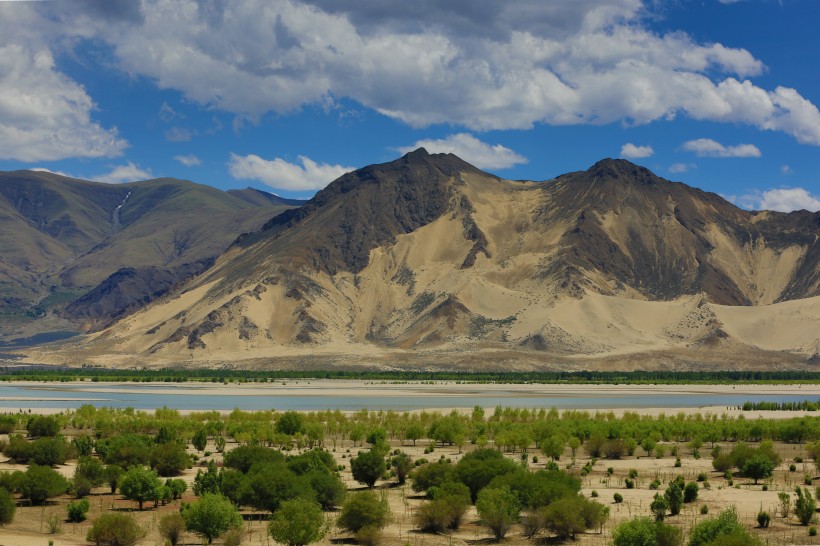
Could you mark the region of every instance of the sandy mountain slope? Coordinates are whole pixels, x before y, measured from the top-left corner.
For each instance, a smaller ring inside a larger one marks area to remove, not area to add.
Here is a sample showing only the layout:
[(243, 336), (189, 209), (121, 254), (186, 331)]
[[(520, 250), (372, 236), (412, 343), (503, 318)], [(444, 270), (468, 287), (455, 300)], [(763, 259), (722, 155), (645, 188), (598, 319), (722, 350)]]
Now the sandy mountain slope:
[(818, 351), (820, 331), (819, 214), (742, 211), (718, 196), (658, 178), (647, 170), (622, 160), (603, 160), (587, 170), (541, 183), (506, 181), (482, 172), (452, 155), (430, 155), (420, 149), (396, 161), (346, 174), (305, 205), (277, 216), (256, 233), (242, 238), (209, 269), (178, 290), (88, 340), (36, 357), (50, 362), (82, 358), (99, 363), (139, 362), (162, 364), (195, 361), (213, 365), (286, 362), (390, 365), (405, 361), (413, 365), (537, 366), (592, 365), (627, 367), (709, 362), (741, 366), (802, 365)]
[(0, 174), (0, 319), (0, 338), (49, 329), (57, 312), (64, 328), (72, 329), (83, 323), (89, 326), (110, 322), (111, 318), (142, 306), (160, 293), (205, 269), (239, 234), (257, 229), (273, 216), (293, 206), (269, 194), (249, 189), (231, 193), (181, 180), (162, 179), (126, 184), (106, 184), (72, 179), (45, 172), (17, 171)]

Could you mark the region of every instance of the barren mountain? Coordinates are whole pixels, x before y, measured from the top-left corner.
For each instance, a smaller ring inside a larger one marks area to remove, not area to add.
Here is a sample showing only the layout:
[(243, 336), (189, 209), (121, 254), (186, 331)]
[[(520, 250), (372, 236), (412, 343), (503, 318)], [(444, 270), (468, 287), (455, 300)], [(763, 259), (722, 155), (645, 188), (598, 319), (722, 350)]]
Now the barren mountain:
[(587, 169), (543, 182), (513, 182), (488, 175), (452, 155), (430, 155), (422, 149), (389, 163), (372, 166), (341, 176), (302, 207), (286, 211), (267, 222), (260, 231), (242, 237), (207, 270), (168, 295), (85, 341), (36, 355), (42, 361), (70, 361), (76, 357), (103, 364), (142, 362), (161, 364), (195, 362), (205, 365), (333, 365), (511, 367), (749, 367), (806, 366), (820, 349), (820, 213), (745, 212), (716, 195), (659, 178), (646, 169), (622, 160), (604, 160)]
[(139, 308), (184, 280), (203, 271), (241, 233), (258, 229), (267, 219), (294, 205), (254, 189), (227, 192), (181, 180), (165, 179), (114, 185), (72, 179), (45, 172), (19, 171), (0, 174), (0, 340), (56, 328), (72, 330), (83, 324), (87, 327), (104, 325), (116, 317)]

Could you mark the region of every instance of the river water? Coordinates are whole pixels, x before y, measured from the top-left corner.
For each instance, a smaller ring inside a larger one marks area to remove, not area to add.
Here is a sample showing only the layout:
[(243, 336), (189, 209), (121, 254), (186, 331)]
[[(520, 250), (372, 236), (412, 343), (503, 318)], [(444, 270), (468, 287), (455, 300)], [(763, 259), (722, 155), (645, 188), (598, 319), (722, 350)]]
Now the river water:
[(99, 406), (148, 410), (164, 407), (186, 410), (312, 410), (409, 410), (484, 407), (587, 409), (732, 407), (748, 401), (767, 401), (782, 402), (820, 399), (820, 391), (817, 386), (701, 386), (559, 385), (392, 384), (388, 383), (347, 381), (302, 381), (277, 384), (226, 385), (207, 383), (127, 383), (117, 384), (82, 382), (53, 383), (27, 382), (0, 384), (0, 410), (11, 411), (41, 408), (76, 408), (84, 404)]

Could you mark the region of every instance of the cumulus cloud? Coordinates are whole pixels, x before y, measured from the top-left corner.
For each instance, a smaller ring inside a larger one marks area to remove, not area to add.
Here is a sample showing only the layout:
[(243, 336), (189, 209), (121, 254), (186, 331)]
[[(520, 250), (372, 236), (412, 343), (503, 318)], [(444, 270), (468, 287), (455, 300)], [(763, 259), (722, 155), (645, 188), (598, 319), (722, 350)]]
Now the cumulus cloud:
[(693, 152), (699, 157), (732, 158), (740, 158), (759, 157), (762, 155), (760, 150), (754, 145), (750, 144), (743, 144), (731, 146), (726, 146), (714, 140), (706, 138), (702, 138), (683, 143), (682, 148), (687, 151)]
[(124, 183), (145, 180), (153, 178), (152, 173), (148, 170), (143, 169), (129, 160), (126, 164), (113, 167), (112, 170), (106, 173), (92, 177), (92, 180), (109, 183)]
[(687, 172), (696, 168), (696, 165), (689, 163), (676, 163), (671, 165), (668, 169), (670, 173), (678, 174)]
[(201, 165), (202, 161), (198, 156), (191, 154), (181, 155), (174, 156), (174, 159), (183, 165), (189, 167)]
[(813, 194), (804, 188), (796, 187), (794, 188), (783, 188), (767, 190), (761, 193), (758, 200), (758, 208), (766, 210), (771, 210), (785, 212), (799, 210), (820, 211), (820, 194)]
[(646, 158), (652, 156), (654, 152), (653, 148), (648, 145), (643, 146), (630, 143), (626, 143), (621, 148), (620, 153), (621, 157), (630, 159), (637, 158)]
[(58, 70), (48, 40), (48, 35), (60, 33), (51, 22), (42, 20), (31, 4), (18, 2), (12, 3), (0, 3), (0, 34), (3, 38), (0, 48), (0, 158), (28, 162), (56, 160), (72, 157), (98, 158), (119, 156), (127, 145), (114, 128), (105, 128), (91, 118), (95, 108), (94, 102), (82, 86)]
[(268, 112), (287, 113), (308, 104), (327, 104), (344, 97), (417, 128), (445, 122), (475, 130), (527, 129), (535, 124), (602, 124), (617, 121), (638, 124), (684, 115), (695, 119), (744, 124), (788, 133), (801, 142), (820, 145), (820, 111), (794, 89), (779, 87), (769, 91), (750, 82), (766, 68), (749, 51), (716, 43), (702, 43), (682, 32), (654, 33), (645, 23), (654, 3), (644, 0), (523, 0), (508, 3), (495, 0), (418, 1), (260, 0), (140, 0), (127, 9), (102, 12), (98, 2), (75, 1), (49, 6), (49, 16), (60, 24), (57, 31), (91, 37), (109, 45), (121, 70), (149, 77), (161, 88), (178, 90), (189, 100), (254, 120)]
[(256, 180), (274, 188), (295, 191), (317, 190), (324, 188), (327, 184), (346, 173), (355, 168), (323, 163), (318, 163), (305, 156), (298, 156), (298, 163), (292, 163), (280, 158), (268, 160), (253, 154), (242, 156), (232, 153), (228, 164), (230, 175), (237, 179)]
[(499, 144), (493, 145), (486, 143), (467, 133), (457, 133), (441, 139), (432, 139), (420, 140), (410, 146), (397, 148), (402, 154), (424, 147), (429, 153), (451, 153), (481, 169), (503, 169), (527, 162), (527, 159), (509, 148)]

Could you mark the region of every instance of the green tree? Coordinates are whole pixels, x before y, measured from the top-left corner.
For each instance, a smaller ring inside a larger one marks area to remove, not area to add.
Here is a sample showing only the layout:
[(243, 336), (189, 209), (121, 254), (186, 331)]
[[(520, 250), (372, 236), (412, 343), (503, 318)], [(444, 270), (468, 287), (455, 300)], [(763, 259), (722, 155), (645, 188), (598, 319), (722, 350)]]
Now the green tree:
[(761, 453), (759, 453), (754, 455), (746, 461), (742, 468), (743, 475), (753, 479), (756, 485), (760, 479), (765, 479), (772, 476), (775, 468), (775, 463), (769, 457)]
[(684, 498), (682, 489), (677, 480), (671, 483), (663, 495), (667, 501), (671, 515), (675, 515), (679, 514), (683, 504)]
[(30, 465), (28, 469), (20, 477), (20, 481), (18, 485), (23, 498), (28, 499), (34, 504), (42, 504), (48, 499), (65, 493), (69, 487), (69, 482), (60, 474), (48, 466)]
[(405, 438), (412, 441), (415, 447), (417, 440), (424, 438), (425, 432), (423, 425), (417, 421), (413, 421), (408, 425), (404, 435)]
[(698, 497), (699, 487), (696, 482), (688, 482), (684, 488), (683, 493), (683, 503), (691, 503), (696, 501)]
[(361, 491), (349, 496), (343, 504), (338, 522), (340, 527), (351, 532), (356, 533), (367, 527), (383, 528), (389, 521), (389, 509), (386, 498), (380, 498), (371, 491)]
[(404, 484), (406, 480), (406, 476), (413, 467), (413, 462), (411, 457), (407, 454), (403, 452), (400, 452), (391, 458), (391, 466), (394, 470), (399, 484)]
[(386, 467), (384, 457), (384, 453), (381, 449), (375, 448), (365, 452), (361, 452), (357, 457), (350, 459), (350, 466), (353, 477), (355, 480), (366, 485), (370, 488), (374, 486), (377, 480), (384, 474)]
[(668, 501), (665, 496), (662, 496), (658, 493), (656, 493), (650, 505), (650, 510), (653, 514), (657, 522), (662, 522), (665, 518), (666, 514), (669, 509), (669, 505)]
[(302, 498), (297, 498), (292, 500), (283, 502), (278, 511), (274, 514), (269, 526), (269, 534), (277, 542), (291, 546), (303, 546), (321, 540), (327, 532), (327, 527), (321, 507), (318, 503)]
[(122, 513), (104, 513), (97, 518), (93, 523), (87, 534), (86, 540), (93, 543), (97, 546), (132, 546), (142, 539), (146, 534), (144, 530), (135, 520), (132, 516)]
[(207, 444), (207, 434), (206, 429), (202, 428), (197, 430), (194, 434), (192, 438), (192, 444), (197, 451), (203, 451)]
[(200, 496), (204, 495), (206, 493), (219, 493), (221, 489), (222, 474), (217, 470), (216, 463), (212, 460), (208, 464), (206, 472), (202, 472), (202, 469), (197, 470), (197, 474), (195, 475), (193, 489), (195, 495)]
[(305, 487), (305, 481), (300, 479), (284, 465), (266, 464), (252, 469), (248, 476), (246, 503), (258, 509), (274, 512), (278, 510), (282, 502), (307, 494), (313, 493), (309, 487)]
[(59, 433), (61, 426), (58, 418), (55, 416), (38, 415), (31, 418), (28, 422), (26, 428), (31, 437), (54, 437)]
[(150, 456), (150, 465), (161, 477), (177, 476), (184, 470), (192, 465), (191, 457), (187, 453), (184, 446), (175, 442), (158, 444), (152, 448)]
[(497, 541), (504, 538), (511, 525), (517, 521), (520, 513), (520, 505), (517, 495), (506, 486), (501, 488), (485, 488), (480, 491), (476, 503), (477, 511), (482, 523), (490, 529)]
[(16, 509), (16, 504), (14, 498), (8, 490), (3, 487), (0, 487), (0, 526), (12, 523)]
[(119, 485), (119, 483), (124, 473), (123, 469), (117, 465), (112, 464), (106, 466), (105, 471), (105, 479), (109, 486), (112, 495), (115, 493)]
[(651, 519), (647, 517), (640, 517), (623, 522), (616, 527), (613, 533), (612, 546), (680, 546), (683, 542), (681, 530), (677, 528)]
[(133, 467), (124, 474), (120, 482), (120, 492), (123, 497), (127, 499), (137, 501), (141, 512), (144, 501), (155, 501), (161, 498), (163, 485), (156, 472), (144, 467)]
[(275, 428), (277, 432), (291, 436), (303, 431), (304, 424), (302, 415), (294, 411), (285, 411), (276, 422)]
[(86, 520), (88, 509), (89, 511), (90, 505), (88, 499), (81, 499), (67, 503), (67, 519), (73, 523), (79, 523)]
[(204, 538), (208, 544), (212, 543), (213, 539), (232, 528), (239, 528), (242, 524), (242, 518), (235, 506), (224, 496), (217, 494), (205, 494), (198, 500), (183, 508), (181, 513), (186, 525), (186, 529)]
[(556, 461), (559, 460), (564, 451), (565, 443), (564, 438), (557, 435), (553, 435), (542, 441), (540, 447), (542, 454)]
[(795, 502), (794, 509), (795, 514), (802, 525), (805, 526), (809, 525), (814, 517), (816, 510), (816, 502), (812, 495), (811, 491), (807, 488), (796, 487), (795, 491), (798, 497)]

